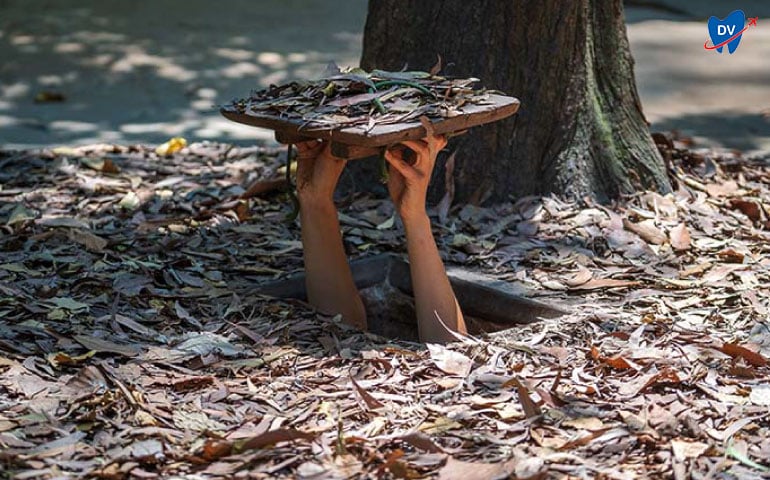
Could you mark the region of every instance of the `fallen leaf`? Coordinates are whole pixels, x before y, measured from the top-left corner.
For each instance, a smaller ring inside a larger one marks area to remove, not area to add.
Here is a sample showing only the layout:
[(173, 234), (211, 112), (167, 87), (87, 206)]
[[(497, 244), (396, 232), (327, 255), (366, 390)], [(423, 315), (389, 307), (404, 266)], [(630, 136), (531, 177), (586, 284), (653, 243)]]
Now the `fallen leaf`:
[(135, 346), (122, 345), (100, 338), (88, 335), (80, 334), (73, 336), (73, 339), (88, 349), (98, 352), (114, 353), (129, 357), (135, 356), (139, 353)]
[(426, 345), (429, 351), (431, 359), (437, 368), (448, 374), (465, 377), (470, 373), (473, 363), (471, 359), (461, 353), (449, 349), (441, 345), (428, 343)]
[(444, 449), (437, 445), (431, 438), (421, 431), (414, 431), (399, 437), (404, 441), (416, 448), (432, 453), (444, 453)]
[(748, 448), (746, 443), (742, 441), (733, 442), (731, 438), (725, 451), (726, 456), (734, 458), (743, 464), (762, 472), (770, 472), (770, 468), (760, 464), (750, 459), (747, 453)]
[(732, 343), (726, 343), (719, 349), (724, 353), (734, 358), (741, 358), (750, 364), (756, 367), (762, 367), (768, 365), (768, 360), (759, 353), (750, 350), (740, 345)]
[(673, 439), (671, 442), (672, 451), (675, 458), (679, 461), (683, 461), (692, 458), (697, 458), (704, 454), (709, 448), (708, 444), (677, 439)]
[(572, 288), (575, 288), (585, 284), (593, 278), (593, 274), (592, 271), (586, 268), (581, 265), (578, 265), (578, 272), (576, 273), (565, 281), (566, 285)]
[(73, 217), (44, 217), (35, 221), (36, 224), (46, 227), (58, 227), (73, 228), (88, 229), (89, 227), (88, 223)]
[(166, 142), (160, 145), (155, 149), (155, 153), (160, 156), (166, 156), (171, 155), (181, 150), (187, 146), (187, 142), (185, 138), (181, 137), (173, 137)]
[(28, 208), (21, 204), (17, 204), (15, 208), (11, 212), (6, 222), (6, 225), (13, 225), (37, 218), (38, 214), (37, 212), (33, 210)]
[(133, 191), (130, 191), (125, 194), (125, 196), (119, 201), (118, 206), (126, 210), (135, 210), (139, 206), (141, 202), (137, 194)]
[(86, 247), (90, 251), (102, 253), (107, 245), (108, 241), (88, 231), (79, 229), (68, 229), (67, 234), (68, 238), (73, 241)]
[(645, 220), (635, 223), (627, 219), (623, 219), (623, 225), (626, 229), (635, 233), (648, 243), (655, 245), (660, 245), (666, 242), (667, 238), (664, 232), (657, 227), (654, 220)]
[(691, 245), (691, 238), (687, 227), (685, 223), (680, 223), (669, 232), (670, 243), (673, 249), (677, 251), (686, 251), (690, 249)]
[(637, 286), (641, 283), (637, 281), (620, 280), (616, 279), (602, 278), (597, 279), (595, 278), (571, 288), (574, 290), (591, 290), (607, 288), (621, 288)]
[(350, 376), (351, 383), (352, 383), (356, 391), (361, 397), (368, 408), (372, 410), (377, 410), (381, 409), (386, 406), (376, 399), (358, 384), (352, 376)]
[(528, 419), (529, 418), (537, 417), (542, 414), (542, 410), (540, 408), (532, 399), (527, 388), (515, 377), (514, 377), (504, 383), (501, 388), (507, 388), (511, 386), (515, 386), (523, 409)]
[(49, 354), (45, 357), (54, 368), (58, 368), (62, 365), (66, 365), (71, 366), (80, 364), (93, 356), (96, 352), (92, 350), (85, 354), (76, 356), (71, 356), (64, 352), (57, 352)]
[(738, 199), (732, 199), (729, 204), (730, 208), (736, 210), (740, 211), (750, 219), (755, 222), (761, 220), (762, 215), (761, 213), (762, 211), (760, 205), (755, 202)]
[(567, 450), (588, 445), (595, 439), (602, 436), (605, 433), (613, 429), (610, 427), (606, 427), (595, 431), (587, 432), (582, 432), (577, 438), (573, 438), (557, 448), (559, 450)]
[(770, 384), (761, 384), (753, 387), (749, 396), (750, 401), (756, 405), (765, 405), (770, 406)]
[(568, 419), (562, 422), (562, 426), (563, 425), (571, 427), (578, 429), (593, 430), (599, 430), (605, 428), (605, 425), (602, 420), (596, 417), (580, 417), (572, 419)]
[(729, 180), (721, 183), (711, 183), (706, 186), (706, 190), (709, 195), (713, 197), (721, 197), (730, 196), (734, 194), (739, 188), (737, 183), (733, 180)]
[(101, 159), (86, 157), (81, 159), (81, 163), (94, 170), (99, 171), (105, 173), (115, 174), (120, 173), (120, 169), (114, 163), (111, 159)]
[(438, 480), (499, 480), (511, 478), (515, 471), (517, 460), (510, 460), (505, 462), (491, 463), (467, 462), (448, 457), (446, 463), (439, 471)]
[(717, 255), (726, 262), (740, 264), (744, 262), (745, 255), (733, 249), (727, 249), (717, 252)]

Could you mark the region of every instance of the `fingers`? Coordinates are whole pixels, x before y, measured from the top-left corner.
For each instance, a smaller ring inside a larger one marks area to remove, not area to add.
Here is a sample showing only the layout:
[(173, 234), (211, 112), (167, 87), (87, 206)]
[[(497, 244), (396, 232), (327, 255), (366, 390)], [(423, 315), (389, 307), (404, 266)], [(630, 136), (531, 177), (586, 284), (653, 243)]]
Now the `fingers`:
[(307, 141), (300, 142), (294, 145), (297, 149), (297, 158), (300, 160), (314, 159), (320, 154), (324, 147), (324, 142), (317, 140), (309, 140)]
[(401, 174), (406, 179), (414, 179), (417, 173), (418, 173), (416, 169), (405, 162), (401, 153), (401, 152), (388, 148), (385, 152), (384, 156), (387, 162)]
[(447, 145), (448, 141), (447, 137), (444, 135), (434, 135), (426, 138), (428, 145), (432, 148), (435, 153), (443, 149)]
[(429, 143), (423, 140), (405, 140), (401, 144), (409, 148), (415, 152), (419, 157), (425, 155), (430, 155), (430, 147)]

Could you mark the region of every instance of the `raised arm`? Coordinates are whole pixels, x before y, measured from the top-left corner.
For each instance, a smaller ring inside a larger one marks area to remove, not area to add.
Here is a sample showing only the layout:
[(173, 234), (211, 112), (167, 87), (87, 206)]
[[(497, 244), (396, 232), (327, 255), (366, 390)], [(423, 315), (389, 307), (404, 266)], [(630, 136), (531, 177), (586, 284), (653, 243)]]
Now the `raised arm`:
[(391, 166), (388, 187), (396, 208), (404, 222), (420, 339), (425, 342), (446, 342), (456, 339), (441, 325), (441, 321), (450, 329), (462, 333), (467, 333), (463, 316), (448, 279), (433, 236), (429, 219), (425, 207), (427, 190), (437, 154), (446, 144), (446, 137), (430, 135), (421, 141), (407, 141), (402, 144), (416, 153), (416, 160), (412, 165), (404, 159), (404, 151), (402, 147), (389, 148), (384, 155)]
[(308, 301), (320, 312), (326, 314), (341, 314), (345, 322), (362, 329), (367, 328), (366, 315), (362, 301), (353, 279), (344, 251), (337, 211), (333, 201), (333, 194), (340, 175), (344, 168), (346, 160), (332, 156), (328, 144), (315, 141), (308, 141), (296, 145), (298, 152), (297, 177), (297, 189), (300, 206), (300, 217)]

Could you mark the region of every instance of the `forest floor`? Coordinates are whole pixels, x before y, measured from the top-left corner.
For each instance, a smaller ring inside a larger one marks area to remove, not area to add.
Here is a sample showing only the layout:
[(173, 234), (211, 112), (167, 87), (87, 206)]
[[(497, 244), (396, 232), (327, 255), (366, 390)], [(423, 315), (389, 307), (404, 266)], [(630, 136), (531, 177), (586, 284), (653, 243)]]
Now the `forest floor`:
[[(254, 295), (257, 284), (302, 269), (299, 227), (283, 219), (291, 209), (286, 193), (270, 191), (280, 176), (281, 154), (274, 150), (198, 142), (166, 157), (145, 146), (100, 145), (0, 153), (0, 478), (424, 478), (459, 479), (524, 478), (767, 478), (770, 474), (770, 163), (764, 158), (686, 149), (686, 141), (668, 143), (660, 138), (677, 191), (666, 196), (644, 191), (611, 206), (566, 203), (553, 198), (530, 198), (492, 208), (457, 205), (433, 229), (446, 261), (505, 281), (530, 297), (570, 308), (571, 314), (439, 347), (378, 337), (317, 315), (303, 303)], [(341, 199), (341, 220), (349, 254), (358, 258), (384, 251), (404, 254), (403, 236), (389, 201), (360, 196)], [(257, 197), (255, 185), (269, 191)]]

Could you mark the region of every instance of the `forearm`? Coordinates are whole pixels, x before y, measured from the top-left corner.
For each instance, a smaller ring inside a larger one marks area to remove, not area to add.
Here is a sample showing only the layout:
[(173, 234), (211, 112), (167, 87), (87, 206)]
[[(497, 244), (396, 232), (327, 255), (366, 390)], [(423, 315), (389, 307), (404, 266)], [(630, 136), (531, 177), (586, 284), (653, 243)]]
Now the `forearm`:
[(366, 317), (363, 304), (354, 282), (343, 247), (341, 234), (335, 206), (332, 201), (301, 200), (300, 215), (308, 301), (319, 311), (326, 314), (341, 314), (346, 322), (360, 328), (366, 328)]
[(411, 274), (420, 338), (426, 342), (447, 342), (455, 339), (440, 322), (439, 317), (449, 329), (465, 334), (466, 329), (462, 313), (457, 302), (436, 245), (430, 226), (430, 221), (427, 215), (419, 215), (414, 218), (404, 219)]

